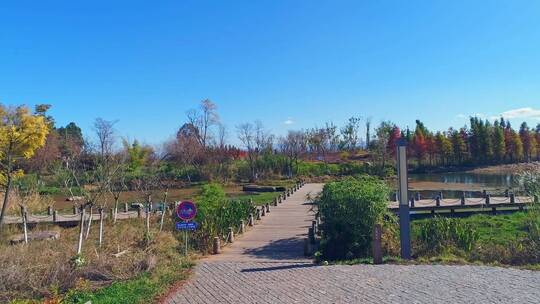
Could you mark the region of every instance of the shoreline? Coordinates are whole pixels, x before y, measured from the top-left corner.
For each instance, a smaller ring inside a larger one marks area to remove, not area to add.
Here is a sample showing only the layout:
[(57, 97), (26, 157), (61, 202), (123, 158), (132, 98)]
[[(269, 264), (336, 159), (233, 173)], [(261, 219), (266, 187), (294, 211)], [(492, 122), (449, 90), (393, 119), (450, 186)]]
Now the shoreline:
[(540, 161), (535, 161), (526, 163), (526, 162), (510, 164), (489, 165), (475, 166), (462, 166), (442, 167), (419, 169), (414, 169), (409, 172), (412, 174), (433, 174), (456, 173), (492, 174), (518, 174), (529, 171), (533, 171), (540, 172)]

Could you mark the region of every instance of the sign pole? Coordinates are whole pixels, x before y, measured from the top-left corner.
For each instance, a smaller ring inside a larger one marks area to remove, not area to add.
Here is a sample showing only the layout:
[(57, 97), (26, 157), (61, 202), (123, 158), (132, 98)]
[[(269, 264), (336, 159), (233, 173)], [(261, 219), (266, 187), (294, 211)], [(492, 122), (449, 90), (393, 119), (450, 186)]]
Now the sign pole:
[(408, 188), (407, 165), (407, 141), (402, 137), (397, 144), (397, 163), (399, 198), (399, 207), (400, 229), (401, 255), (402, 259), (411, 259), (410, 236), (410, 215), (409, 211)]
[(184, 230), (185, 238), (185, 256), (189, 255), (188, 254), (188, 231), (186, 230)]
[(184, 249), (184, 255), (187, 256), (188, 254), (188, 240), (189, 242), (188, 234), (188, 230), (196, 230), (198, 226), (196, 222), (192, 221), (195, 217), (197, 213), (197, 207), (193, 202), (189, 201), (183, 201), (176, 207), (176, 211), (177, 215), (182, 221), (176, 223), (176, 230), (184, 230), (184, 240), (185, 244)]

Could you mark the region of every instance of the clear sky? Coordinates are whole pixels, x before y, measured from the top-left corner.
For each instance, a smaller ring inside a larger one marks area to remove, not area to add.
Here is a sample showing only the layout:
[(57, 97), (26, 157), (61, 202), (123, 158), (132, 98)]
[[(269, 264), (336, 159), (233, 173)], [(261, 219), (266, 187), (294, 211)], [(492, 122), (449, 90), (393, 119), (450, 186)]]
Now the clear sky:
[(464, 125), (469, 115), (497, 116), (505, 112), (517, 122), (525, 119), (533, 126), (540, 121), (540, 1), (315, 1), (311, 0), (223, 1), (92, 1), (4, 1), (0, 5), (0, 102), (7, 104), (53, 104), (52, 114), (60, 126), (74, 120), (87, 133), (95, 117), (119, 121), (117, 128), (121, 135), (155, 144), (171, 136), (185, 120), (185, 112), (206, 97), (214, 101), (233, 138), (236, 124), (259, 119), (275, 133), (282, 134), (288, 129), (308, 128), (331, 120), (340, 125), (351, 116), (373, 117), (373, 123), (388, 119), (402, 126), (413, 125), (415, 119), (422, 119), (429, 128), (438, 129)]

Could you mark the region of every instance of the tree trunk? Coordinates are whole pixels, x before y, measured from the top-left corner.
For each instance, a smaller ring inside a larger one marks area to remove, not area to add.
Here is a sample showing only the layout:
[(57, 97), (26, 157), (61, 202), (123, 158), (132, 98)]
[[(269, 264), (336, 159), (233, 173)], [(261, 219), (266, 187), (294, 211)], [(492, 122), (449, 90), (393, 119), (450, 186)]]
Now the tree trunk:
[(119, 201), (119, 197), (115, 197), (115, 202), (113, 214), (113, 224), (116, 224), (117, 220), (118, 208)]
[(104, 229), (103, 221), (104, 219), (103, 208), (100, 208), (99, 211), (100, 220), (99, 235), (99, 247), (103, 246), (102, 245), (103, 239), (103, 227)]
[(85, 239), (88, 239), (90, 231), (92, 220), (92, 212), (93, 206), (91, 205), (89, 209), (89, 213), (86, 233), (85, 235)]
[(79, 227), (80, 225), (79, 233), (78, 246), (77, 250), (77, 254), (81, 254), (82, 250), (83, 241), (84, 227), (85, 208), (83, 207), (80, 208), (82, 209), (81, 211), (80, 222)]
[(168, 192), (166, 189), (164, 196), (164, 200), (162, 204), (162, 212), (160, 221), (160, 225), (159, 232), (161, 232), (163, 228), (165, 214), (167, 210), (167, 205), (166, 201), (167, 201)]
[(7, 211), (8, 206), (9, 196), (11, 188), (12, 181), (11, 179), (11, 175), (10, 171), (8, 171), (7, 176), (6, 190), (5, 191), (3, 203), (0, 215), (0, 230), (2, 229), (3, 225), (5, 212)]

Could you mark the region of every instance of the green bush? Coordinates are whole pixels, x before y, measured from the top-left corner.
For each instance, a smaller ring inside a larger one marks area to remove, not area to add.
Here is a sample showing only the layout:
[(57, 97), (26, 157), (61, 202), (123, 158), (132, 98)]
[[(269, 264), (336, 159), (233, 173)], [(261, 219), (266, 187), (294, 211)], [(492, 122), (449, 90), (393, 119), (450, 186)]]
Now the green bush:
[(420, 222), (417, 226), (418, 232), (418, 240), (423, 251), (428, 253), (437, 254), (452, 248), (457, 248), (469, 252), (471, 251), (479, 238), (479, 232), (465, 221), (458, 219), (439, 217), (435, 217), (435, 218)]
[(200, 194), (196, 199), (198, 212), (195, 220), (200, 224), (200, 228), (194, 233), (195, 242), (200, 250), (206, 252), (211, 246), (212, 239), (217, 235), (223, 239), (226, 237), (229, 227), (238, 228), (241, 220), (247, 220), (250, 214), (254, 212), (254, 205), (248, 201), (233, 200), (229, 200), (226, 196), (225, 192), (220, 185), (212, 183), (204, 185)]
[(347, 178), (341, 181), (329, 183), (324, 188), (321, 196), (317, 202), (322, 221), (321, 230), (322, 234), (321, 245), (321, 252), (326, 260), (337, 260), (367, 257), (371, 251), (372, 233), (374, 224), (382, 222), (387, 209), (387, 199), (390, 191), (387, 185), (382, 181), (373, 177), (364, 176), (359, 178)]

